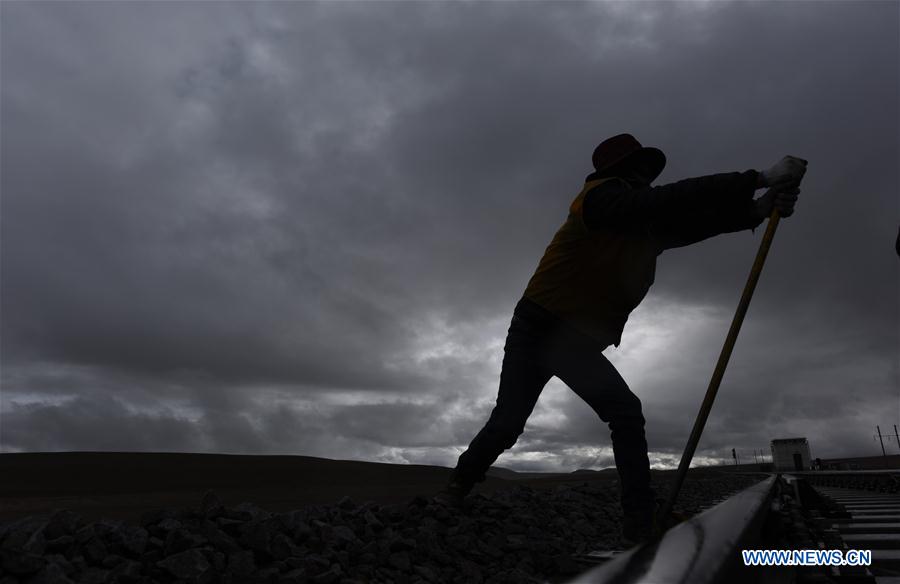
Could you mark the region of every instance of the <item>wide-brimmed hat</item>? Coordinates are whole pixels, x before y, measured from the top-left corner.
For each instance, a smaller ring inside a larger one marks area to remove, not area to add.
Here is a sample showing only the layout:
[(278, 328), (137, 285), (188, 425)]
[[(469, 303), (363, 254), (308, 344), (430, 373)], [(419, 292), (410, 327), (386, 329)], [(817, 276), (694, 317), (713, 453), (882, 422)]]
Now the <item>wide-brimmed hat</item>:
[(652, 181), (661, 173), (666, 163), (666, 158), (663, 152), (656, 148), (642, 146), (640, 142), (631, 135), (624, 133), (609, 138), (600, 143), (593, 152), (592, 161), (598, 174), (602, 174), (614, 168), (618, 169), (624, 166), (640, 160), (646, 163), (648, 167), (652, 169), (652, 177), (647, 177)]

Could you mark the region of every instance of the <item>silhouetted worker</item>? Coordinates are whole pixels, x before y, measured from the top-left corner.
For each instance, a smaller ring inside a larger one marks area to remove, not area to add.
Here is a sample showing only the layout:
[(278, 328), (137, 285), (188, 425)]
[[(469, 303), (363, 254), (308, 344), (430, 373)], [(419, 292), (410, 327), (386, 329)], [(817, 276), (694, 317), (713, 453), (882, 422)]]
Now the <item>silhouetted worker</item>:
[[(692, 244), (718, 234), (756, 228), (777, 207), (783, 218), (792, 215), (807, 162), (789, 155), (767, 170), (724, 173), (686, 179), (663, 186), (649, 186), (665, 166), (666, 158), (659, 149), (644, 147), (630, 134), (621, 134), (601, 142), (592, 155), (594, 171), (569, 206), (568, 218), (552, 239), (515, 308), (506, 339), (497, 402), (487, 422), (460, 457), (447, 485), (434, 499), (458, 507), (476, 483), (485, 481), (485, 473), (498, 456), (516, 443), (546, 383), (556, 375), (578, 395), (610, 426), (613, 451), (620, 482), (621, 503), (624, 513), (623, 536), (634, 543), (649, 536), (654, 523), (657, 503), (651, 484), (641, 402), (601, 351), (613, 343), (617, 348), (629, 313), (641, 302), (653, 282), (657, 256), (665, 250)], [(772, 186), (760, 199), (753, 199), (755, 189)]]

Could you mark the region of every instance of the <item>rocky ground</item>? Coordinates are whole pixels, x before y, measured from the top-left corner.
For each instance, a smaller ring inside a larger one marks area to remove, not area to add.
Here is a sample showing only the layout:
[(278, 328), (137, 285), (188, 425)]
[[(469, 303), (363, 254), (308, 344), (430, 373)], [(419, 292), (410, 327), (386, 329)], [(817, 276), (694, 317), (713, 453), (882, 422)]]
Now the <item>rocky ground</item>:
[[(561, 582), (585, 569), (572, 556), (597, 549), (620, 549), (618, 486), (615, 481), (586, 482), (576, 485), (563, 485), (544, 490), (522, 485), (490, 494), (472, 493), (462, 511), (448, 508), (418, 495), (404, 504), (380, 504), (343, 499), (331, 505), (314, 505), (288, 512), (272, 513), (247, 502), (226, 508), (212, 490), (207, 492), (197, 506), (185, 509), (161, 509), (145, 513), (139, 524), (108, 520), (88, 522), (72, 511), (62, 510), (0, 524), (0, 584), (89, 583), (309, 583), (494, 583)], [(690, 516), (717, 500), (758, 482), (764, 477), (715, 473), (687, 479), (675, 509)], [(662, 497), (667, 486), (654, 485)]]

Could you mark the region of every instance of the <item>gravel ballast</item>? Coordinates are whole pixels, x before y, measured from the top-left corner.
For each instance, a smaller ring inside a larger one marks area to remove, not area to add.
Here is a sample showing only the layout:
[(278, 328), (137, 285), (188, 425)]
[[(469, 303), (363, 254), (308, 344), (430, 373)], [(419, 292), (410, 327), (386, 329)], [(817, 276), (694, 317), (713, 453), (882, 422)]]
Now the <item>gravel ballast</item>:
[[(617, 481), (599, 481), (542, 489), (521, 485), (490, 494), (472, 493), (459, 511), (418, 495), (404, 504), (361, 503), (346, 497), (331, 505), (314, 505), (283, 513), (272, 513), (247, 502), (227, 508), (213, 491), (207, 491), (197, 506), (185, 509), (161, 509), (144, 513), (139, 524), (108, 520), (87, 522), (76, 513), (64, 509), (0, 524), (0, 584), (101, 583), (121, 584), (161, 582), (204, 583), (352, 584), (357, 583), (517, 583), (558, 581), (586, 569), (572, 557), (598, 549), (621, 549), (620, 532), (621, 517)], [(686, 480), (675, 509), (690, 516), (720, 499), (760, 481), (760, 476), (718, 474)], [(654, 485), (661, 497), (666, 485)]]

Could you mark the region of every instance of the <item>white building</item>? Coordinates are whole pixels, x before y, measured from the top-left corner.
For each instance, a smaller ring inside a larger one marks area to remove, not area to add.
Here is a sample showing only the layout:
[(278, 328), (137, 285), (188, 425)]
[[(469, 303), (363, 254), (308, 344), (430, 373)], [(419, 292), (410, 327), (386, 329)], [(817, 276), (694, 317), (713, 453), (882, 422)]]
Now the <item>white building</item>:
[(802, 471), (811, 469), (811, 457), (808, 443), (805, 437), (796, 438), (776, 439), (771, 441), (772, 458), (775, 471)]

